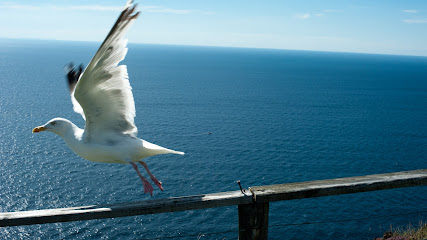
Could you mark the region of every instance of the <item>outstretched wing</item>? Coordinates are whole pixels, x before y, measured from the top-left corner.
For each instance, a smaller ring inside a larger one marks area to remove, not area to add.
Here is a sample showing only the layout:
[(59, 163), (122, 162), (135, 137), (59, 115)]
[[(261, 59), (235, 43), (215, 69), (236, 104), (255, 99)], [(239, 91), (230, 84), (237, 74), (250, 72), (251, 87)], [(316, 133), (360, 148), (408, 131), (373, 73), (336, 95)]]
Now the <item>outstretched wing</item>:
[(104, 41), (91, 61), (80, 77), (75, 87), (73, 95), (77, 101), (73, 101), (74, 109), (78, 111), (80, 105), (83, 110), (82, 116), (86, 119), (85, 132), (87, 142), (95, 139), (95, 138), (112, 132), (128, 134), (136, 137), (137, 129), (134, 123), (135, 111), (135, 105), (128, 77), (126, 66), (122, 65), (118, 66), (119, 62), (123, 60), (127, 52), (127, 40), (124, 36), (131, 24), (137, 17), (139, 12), (135, 13), (135, 5), (133, 6), (132, 1), (128, 1), (124, 9)]

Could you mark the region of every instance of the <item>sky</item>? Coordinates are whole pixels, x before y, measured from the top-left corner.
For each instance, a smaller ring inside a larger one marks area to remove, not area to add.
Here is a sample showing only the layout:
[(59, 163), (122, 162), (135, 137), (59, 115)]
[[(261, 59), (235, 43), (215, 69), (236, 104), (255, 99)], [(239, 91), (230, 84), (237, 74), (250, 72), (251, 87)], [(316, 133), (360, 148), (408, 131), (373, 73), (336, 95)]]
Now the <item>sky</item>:
[[(140, 0), (138, 8), (142, 13), (128, 33), (129, 43), (139, 43), (238, 47), (347, 52), (427, 56), (427, 0), (376, 0), (313, 0), (309, 1), (273, 0), (262, 1), (254, 0)], [(46, 39), (102, 42), (117, 18), (126, 1), (122, 0), (65, 0), (61, 1), (47, 0), (34, 1), (30, 0), (0, 0), (0, 38)]]

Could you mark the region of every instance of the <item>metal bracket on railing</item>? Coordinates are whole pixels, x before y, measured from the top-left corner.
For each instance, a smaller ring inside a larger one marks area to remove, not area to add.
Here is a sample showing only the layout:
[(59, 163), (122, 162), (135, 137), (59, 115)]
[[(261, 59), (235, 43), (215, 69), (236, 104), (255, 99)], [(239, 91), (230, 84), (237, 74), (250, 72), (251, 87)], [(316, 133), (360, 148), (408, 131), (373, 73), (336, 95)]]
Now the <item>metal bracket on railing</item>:
[[(240, 189), (243, 195), (244, 194), (246, 196), (247, 196), (246, 191), (246, 189), (243, 189), (241, 185), (240, 180), (239, 180), (237, 181), (236, 181), (239, 186)], [(256, 195), (254, 190), (249, 187), (248, 189), (252, 194), (253, 203), (254, 202), (256, 202)]]
[(254, 190), (250, 187), (248, 188), (249, 190), (252, 194), (252, 198), (255, 203), (256, 201), (256, 195)]
[(237, 183), (238, 184), (240, 189), (242, 193), (242, 194), (246, 195), (246, 189), (243, 189), (241, 185), (240, 180), (238, 180)]

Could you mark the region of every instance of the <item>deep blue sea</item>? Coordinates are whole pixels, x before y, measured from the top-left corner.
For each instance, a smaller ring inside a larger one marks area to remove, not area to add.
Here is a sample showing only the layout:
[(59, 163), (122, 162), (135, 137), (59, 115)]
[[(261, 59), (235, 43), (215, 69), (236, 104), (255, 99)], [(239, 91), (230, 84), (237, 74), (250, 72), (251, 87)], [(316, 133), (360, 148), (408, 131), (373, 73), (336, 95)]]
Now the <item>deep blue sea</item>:
[[(162, 155), (145, 159), (153, 172), (163, 183), (164, 193), (155, 188), (154, 197), (144, 194), (141, 182), (131, 165), (96, 163), (87, 161), (74, 154), (59, 137), (51, 133), (32, 134), (31, 129), (55, 117), (67, 118), (83, 128), (84, 122), (80, 115), (73, 112), (63, 69), (68, 62), (88, 64), (100, 43), (23, 40), (0, 40), (0, 212), (7, 212), (126, 202), (238, 190), (237, 179), (245, 187), (365, 175), (427, 168), (427, 57), (380, 55), (278, 50), (130, 44), (127, 57), (122, 63), (127, 65), (136, 105), (137, 114), (135, 121), (141, 138), (168, 148), (186, 152), (186, 156)], [(401, 227), (427, 220), (427, 186), (270, 203), (269, 239), (372, 239), (380, 236), (392, 226)], [(171, 239), (237, 239), (237, 206), (143, 216), (64, 223), (0, 228), (0, 239), (144, 239), (176, 236)]]

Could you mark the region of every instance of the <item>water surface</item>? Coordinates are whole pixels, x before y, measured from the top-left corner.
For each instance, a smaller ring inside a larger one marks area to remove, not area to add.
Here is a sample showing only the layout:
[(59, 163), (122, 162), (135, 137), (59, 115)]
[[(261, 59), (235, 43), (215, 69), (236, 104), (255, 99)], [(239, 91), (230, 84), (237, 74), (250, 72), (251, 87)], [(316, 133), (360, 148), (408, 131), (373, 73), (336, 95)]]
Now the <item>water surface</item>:
[[(277, 50), (171, 46), (130, 44), (126, 60), (137, 110), (136, 123), (140, 137), (162, 146), (186, 152), (186, 156), (166, 155), (148, 158), (147, 162), (153, 172), (163, 183), (165, 191), (155, 190), (153, 199), (237, 190), (236, 180), (241, 180), (243, 187), (393, 172), (427, 168), (427, 57), (418, 57)], [(127, 202), (151, 199), (149, 195), (144, 195), (141, 182), (131, 166), (90, 162), (76, 156), (57, 135), (49, 133), (32, 134), (31, 129), (55, 117), (64, 117), (84, 128), (84, 120), (73, 112), (62, 67), (70, 61), (87, 64), (97, 49), (99, 43), (20, 40), (0, 40), (0, 211), (5, 212)], [(364, 193), (270, 203), (269, 239), (371, 239), (393, 226), (403, 226), (426, 219), (427, 199), (426, 186)], [(0, 239), (134, 239), (205, 234), (199, 239), (237, 239), (237, 206), (222, 208), (101, 220), (4, 228), (0, 229)], [(343, 222), (335, 221), (360, 218), (370, 219)], [(380, 219), (371, 216), (388, 216)], [(193, 236), (182, 239), (198, 239)], [(323, 223), (295, 225), (315, 222)]]

